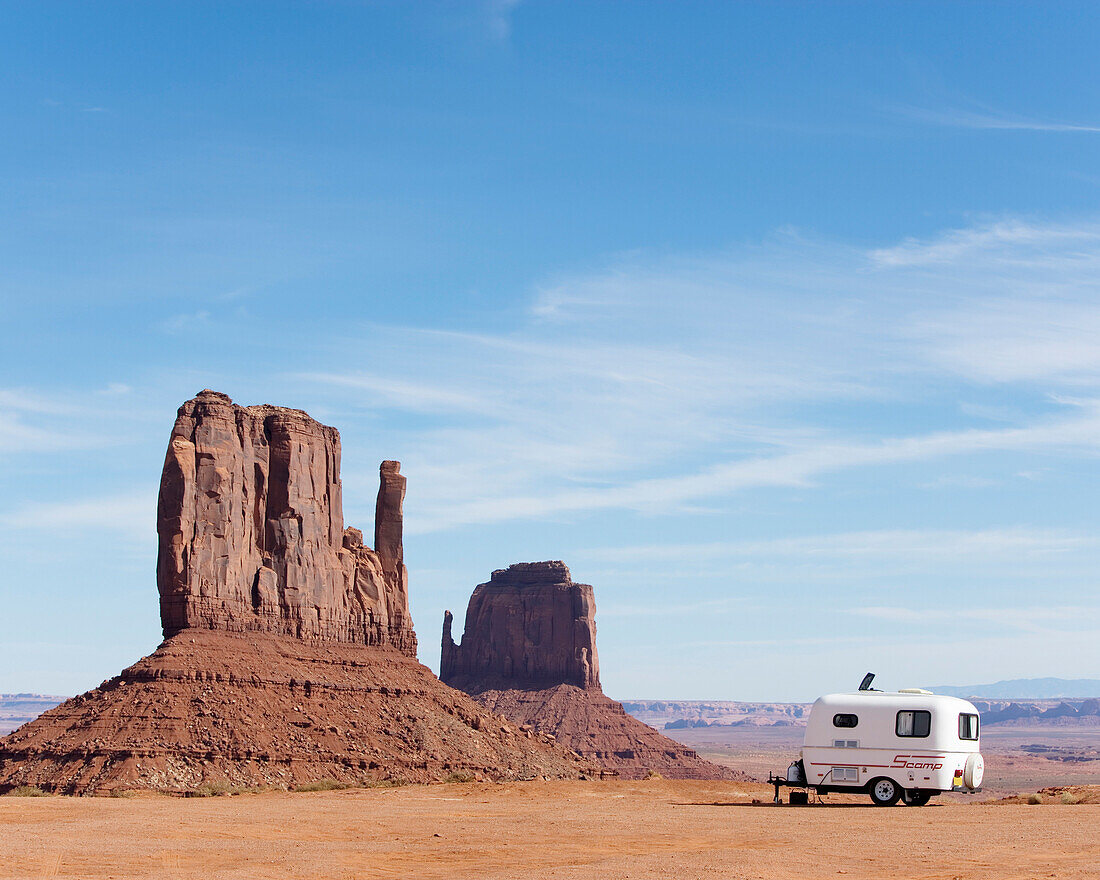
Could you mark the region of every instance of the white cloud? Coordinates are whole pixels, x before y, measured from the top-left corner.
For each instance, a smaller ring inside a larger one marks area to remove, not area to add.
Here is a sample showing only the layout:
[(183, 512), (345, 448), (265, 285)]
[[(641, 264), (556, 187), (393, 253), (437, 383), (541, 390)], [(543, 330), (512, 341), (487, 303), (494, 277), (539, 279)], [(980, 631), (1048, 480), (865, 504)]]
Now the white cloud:
[(982, 608), (966, 608), (957, 606), (914, 609), (905, 607), (869, 606), (850, 609), (848, 613), (858, 616), (902, 624), (941, 627), (945, 624), (956, 624), (962, 621), (970, 621), (993, 627), (1015, 629), (1035, 634), (1055, 635), (1066, 630), (1077, 632), (1095, 630), (1100, 624), (1100, 607), (1076, 606), (1049, 606)]
[[(25, 388), (0, 389), (0, 454), (29, 453), (54, 453), (66, 450), (98, 448), (128, 441), (117, 432), (103, 426), (104, 413), (83, 393), (77, 391), (49, 392)], [(129, 387), (116, 382), (96, 391), (95, 395), (120, 396), (129, 392)]]
[(937, 371), (984, 383), (1049, 382), (1068, 387), (1100, 385), (1100, 226), (1090, 221), (1073, 225), (1001, 221), (948, 232), (923, 240), (910, 239), (895, 246), (870, 252), (876, 275), (899, 279), (921, 305), (910, 310), (896, 338), (909, 341), (916, 355)]
[(1100, 227), (1090, 222), (1076, 225), (1036, 224), (1014, 218), (960, 229), (948, 230), (927, 240), (908, 238), (898, 245), (870, 250), (869, 257), (879, 267), (902, 268), (949, 264), (976, 258), (988, 259), (992, 257), (1003, 271), (1010, 268), (1014, 273), (1022, 269), (1068, 268), (1081, 261), (1092, 269), (1096, 267)]
[(463, 392), (391, 378), (380, 377), (362, 373), (344, 375), (336, 373), (299, 373), (299, 379), (370, 392), (375, 406), (382, 405), (417, 412), (457, 412), (484, 413), (493, 408), (488, 401)]
[(74, 110), (81, 113), (104, 113), (108, 111), (106, 107), (84, 103), (76, 102), (65, 102), (52, 99), (45, 99), (41, 102), (45, 106), (69, 110)]
[(155, 534), (156, 512), (156, 495), (145, 491), (108, 495), (57, 502), (34, 502), (10, 512), (0, 514), (0, 524), (15, 530), (55, 530), (62, 533), (69, 529), (122, 533), (126, 536), (144, 540)]
[[(294, 377), (337, 398), (328, 407), (341, 422), (376, 409), (399, 408), (419, 415), (415, 430), (390, 439), (419, 481), (409, 500), (411, 528), (426, 532), (461, 524), (562, 517), (606, 508), (679, 513), (754, 487), (811, 487), (826, 474), (934, 461), (989, 452), (1047, 452), (1076, 457), (1096, 455), (1100, 427), (1100, 224), (1046, 224), (1006, 218), (869, 250), (812, 239), (788, 229), (760, 243), (709, 254), (653, 258), (629, 253), (602, 271), (558, 278), (536, 289), (528, 322), (508, 332), (474, 334), (372, 326), (333, 353), (343, 368)], [(855, 406), (889, 406), (899, 413), (921, 406), (921, 429), (885, 434), (875, 418), (846, 429), (820, 413)], [(925, 468), (917, 484), (945, 486), (969, 477)], [(983, 391), (993, 384), (1017, 389), (1011, 408)], [(995, 482), (1033, 466), (1017, 463), (1003, 474), (983, 471), (981, 480)], [(931, 392), (945, 397), (938, 412), (923, 399)], [(993, 410), (1002, 424), (988, 429)]]
[(160, 323), (160, 329), (169, 334), (181, 334), (203, 329), (210, 326), (212, 317), (208, 310), (203, 309), (192, 313), (183, 313), (172, 316)]
[(50, 452), (68, 448), (77, 445), (75, 439), (62, 433), (53, 432), (27, 425), (19, 415), (0, 411), (0, 454), (31, 452)]
[(924, 324), (919, 331), (928, 339), (930, 356), (951, 370), (985, 382), (1026, 382), (1056, 380), (1093, 386), (1100, 371), (1100, 311), (1095, 303), (1070, 303), (1023, 301), (1003, 304), (996, 308), (972, 305)]
[(1100, 537), (1062, 530), (1019, 528), (965, 530), (917, 529), (894, 529), (776, 538), (766, 540), (629, 546), (589, 549), (581, 555), (598, 561), (650, 563), (656, 561), (670, 562), (680, 565), (693, 561), (724, 559), (782, 557), (789, 560), (823, 557), (850, 560), (861, 557), (873, 557), (900, 560), (916, 559), (941, 562), (978, 561), (985, 565), (993, 558), (1011, 564), (1023, 557), (1049, 559), (1052, 555), (1100, 548)]
[(414, 530), (429, 531), (459, 524), (484, 523), (551, 516), (573, 512), (609, 509), (630, 509), (645, 513), (670, 512), (704, 499), (721, 497), (749, 489), (811, 486), (817, 477), (849, 469), (911, 463), (973, 453), (1057, 448), (1095, 455), (1100, 449), (1100, 413), (1091, 410), (1087, 416), (1033, 424), (1027, 427), (996, 430), (969, 430), (887, 439), (873, 443), (818, 443), (801, 450), (774, 456), (755, 457), (723, 462), (692, 472), (595, 487), (587, 487), (534, 495), (484, 497), (427, 511)]
[[(53, 452), (99, 444), (95, 438), (75, 432), (67, 423), (68, 418), (78, 413), (80, 408), (65, 399), (24, 389), (0, 389), (0, 454)], [(60, 424), (50, 425), (55, 420)], [(31, 424), (28, 419), (38, 423)]]
[(968, 475), (942, 475), (932, 480), (917, 484), (920, 488), (933, 490), (946, 489), (982, 489), (996, 487), (1002, 485), (1002, 481)]
[(490, 35), (496, 40), (506, 40), (510, 37), (512, 28), (512, 14), (519, 5), (521, 0), (483, 0), (486, 22)]
[(1060, 133), (1100, 133), (1100, 126), (1086, 123), (1073, 123), (1036, 119), (1023, 116), (1003, 113), (987, 108), (976, 111), (954, 108), (936, 110), (911, 106), (899, 106), (896, 111), (907, 117), (918, 121), (941, 126), (982, 130), (1025, 131)]
[(39, 414), (60, 415), (70, 415), (77, 412), (78, 408), (71, 403), (56, 396), (19, 388), (0, 389), (0, 411), (5, 410)]
[(747, 600), (742, 597), (724, 597), (719, 599), (694, 602), (660, 603), (647, 602), (643, 604), (611, 603), (607, 605), (599, 605), (597, 613), (597, 619), (624, 617), (644, 617), (695, 616), (702, 614), (722, 614), (743, 606)]

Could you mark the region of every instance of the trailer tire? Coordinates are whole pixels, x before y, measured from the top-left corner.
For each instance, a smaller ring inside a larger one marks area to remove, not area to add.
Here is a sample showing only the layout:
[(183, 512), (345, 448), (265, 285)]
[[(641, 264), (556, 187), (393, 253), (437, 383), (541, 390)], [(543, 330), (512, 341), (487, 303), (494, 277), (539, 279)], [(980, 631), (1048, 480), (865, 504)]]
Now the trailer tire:
[(901, 796), (900, 786), (892, 779), (885, 777), (879, 777), (870, 782), (867, 789), (872, 801), (878, 806), (893, 806)]
[(970, 789), (978, 789), (981, 785), (984, 775), (984, 763), (982, 755), (978, 753), (973, 753), (967, 759), (964, 767), (963, 776), (963, 782), (966, 787)]

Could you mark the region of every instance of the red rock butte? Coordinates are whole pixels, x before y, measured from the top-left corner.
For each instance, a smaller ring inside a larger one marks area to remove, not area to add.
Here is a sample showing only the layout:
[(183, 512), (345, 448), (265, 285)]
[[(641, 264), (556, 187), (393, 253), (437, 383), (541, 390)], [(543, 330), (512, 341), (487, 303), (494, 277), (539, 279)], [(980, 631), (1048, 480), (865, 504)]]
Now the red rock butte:
[(164, 640), (157, 650), (98, 687), (59, 705), (0, 740), (0, 793), (25, 784), (73, 795), (141, 788), (177, 792), (213, 787), (293, 786), (323, 780), (364, 785), (382, 780), (437, 781), (454, 774), (489, 779), (579, 776), (592, 767), (540, 734), (497, 717), (463, 693), (445, 686), (415, 659), (417, 642), (408, 608), (408, 581), (402, 551), (402, 507), (406, 484), (397, 461), (383, 461), (376, 510), (374, 549), (364, 546), (361, 531), (343, 526), (339, 433), (297, 410), (271, 406), (238, 407), (224, 394), (207, 390), (181, 406), (168, 445), (157, 511), (159, 540), (157, 575)]
[(396, 460), (382, 462), (375, 520), (375, 549), (364, 546), (361, 531), (344, 527), (340, 474), (341, 442), (337, 429), (319, 424), (302, 411), (270, 406), (237, 407), (226, 395), (207, 390), (182, 406), (173, 429), (162, 475), (158, 507), (159, 548), (157, 578), (165, 638), (189, 628), (266, 632), (306, 639), (390, 646), (415, 658), (417, 645), (408, 606), (408, 582), (402, 551), (402, 510), (406, 481)]
[(745, 775), (702, 759), (693, 751), (627, 714), (622, 705), (603, 694), (600, 683), (596, 639), (594, 588), (573, 582), (567, 565), (560, 561), (515, 564), (493, 572), (489, 582), (476, 586), (469, 601), (461, 644), (453, 642), (451, 611), (444, 612), (440, 680), (472, 695), (481, 705), (518, 723), (554, 737), (555, 741), (610, 771), (626, 778), (641, 778), (654, 773), (668, 778), (745, 779)]
[(489, 582), (476, 586), (468, 604), (463, 642), (456, 646), (451, 636), (452, 615), (445, 612), (440, 679), (468, 692), (492, 687), (529, 689), (560, 684), (599, 690), (599, 666), (595, 642), (594, 595), (592, 586), (572, 582), (569, 570), (561, 560), (535, 563), (521, 563), (493, 572)]

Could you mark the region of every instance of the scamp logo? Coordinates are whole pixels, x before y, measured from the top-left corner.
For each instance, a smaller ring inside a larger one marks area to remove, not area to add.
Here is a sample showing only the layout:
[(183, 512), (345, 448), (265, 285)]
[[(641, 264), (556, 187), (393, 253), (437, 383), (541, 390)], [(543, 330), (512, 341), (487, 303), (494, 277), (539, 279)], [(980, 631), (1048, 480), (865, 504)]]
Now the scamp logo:
[(890, 769), (919, 769), (938, 770), (943, 768), (942, 759), (936, 758), (929, 756), (896, 755)]

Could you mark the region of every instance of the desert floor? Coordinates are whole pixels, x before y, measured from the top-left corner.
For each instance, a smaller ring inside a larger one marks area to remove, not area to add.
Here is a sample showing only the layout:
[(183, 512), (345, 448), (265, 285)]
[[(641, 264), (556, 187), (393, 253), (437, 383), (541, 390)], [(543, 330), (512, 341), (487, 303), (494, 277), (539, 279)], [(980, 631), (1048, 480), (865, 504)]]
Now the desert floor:
[(147, 795), (125, 798), (0, 798), (0, 876), (16, 878), (391, 878), (692, 878), (861, 877), (978, 878), (1096, 877), (1100, 862), (1100, 805), (1051, 803), (1039, 805), (933, 803), (925, 807), (876, 808), (863, 799), (828, 798), (829, 804), (805, 807), (773, 806), (766, 785), (650, 780), (573, 782), (475, 783), (304, 793), (269, 793), (186, 799)]

